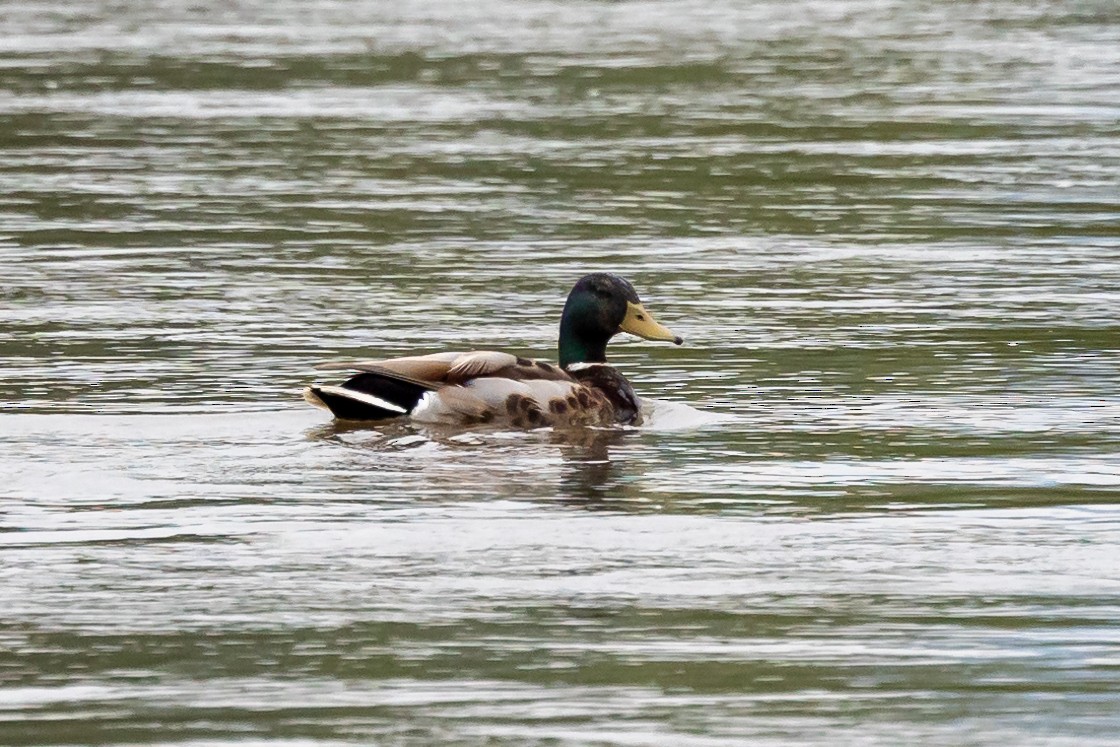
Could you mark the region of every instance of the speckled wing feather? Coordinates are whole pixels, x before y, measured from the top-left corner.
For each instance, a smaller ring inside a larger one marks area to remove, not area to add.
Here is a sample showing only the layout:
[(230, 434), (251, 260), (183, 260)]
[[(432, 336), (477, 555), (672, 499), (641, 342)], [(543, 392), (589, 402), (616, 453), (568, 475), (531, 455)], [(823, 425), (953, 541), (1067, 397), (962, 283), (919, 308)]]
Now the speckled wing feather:
[(516, 356), (508, 353), (489, 351), (478, 351), (465, 356), (456, 361), (448, 372), (447, 381), (451, 383), (461, 383), (473, 379), (491, 377), (517, 381), (536, 380), (572, 381), (571, 377), (561, 368), (552, 364)]
[(573, 381), (542, 379), (517, 380), (509, 378), (485, 376), (468, 380), (462, 385), (444, 386), (426, 396), (412, 412), (411, 417), (418, 422), (439, 423), (455, 423), (490, 422), (507, 423), (516, 427), (531, 427), (581, 425), (608, 425), (614, 422), (614, 414), (610, 404), (602, 394)]

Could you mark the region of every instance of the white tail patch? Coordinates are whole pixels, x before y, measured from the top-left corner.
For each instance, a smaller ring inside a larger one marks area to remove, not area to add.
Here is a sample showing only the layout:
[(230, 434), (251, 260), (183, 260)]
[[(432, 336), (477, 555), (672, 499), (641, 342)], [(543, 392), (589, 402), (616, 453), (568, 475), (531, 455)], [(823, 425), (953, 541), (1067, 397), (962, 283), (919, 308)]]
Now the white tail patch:
[(417, 422), (436, 423), (460, 423), (480, 420), (488, 413), (494, 413), (489, 405), (466, 388), (458, 386), (450, 386), (425, 393), (411, 413), (411, 418)]
[(337, 396), (360, 402), (391, 412), (405, 415), (408, 411), (398, 405), (373, 395), (340, 386), (328, 385), (317, 387), (320, 391)]

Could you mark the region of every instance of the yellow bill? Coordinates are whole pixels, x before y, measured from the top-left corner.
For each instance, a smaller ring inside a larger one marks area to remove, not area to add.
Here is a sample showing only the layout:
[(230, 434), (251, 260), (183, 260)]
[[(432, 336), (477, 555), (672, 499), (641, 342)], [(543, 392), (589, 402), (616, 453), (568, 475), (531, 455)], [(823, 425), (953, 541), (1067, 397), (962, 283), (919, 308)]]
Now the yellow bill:
[(654, 320), (651, 314), (639, 303), (627, 302), (627, 312), (620, 326), (620, 330), (637, 336), (647, 340), (662, 341), (669, 341), (679, 345), (683, 343), (683, 339), (664, 326)]

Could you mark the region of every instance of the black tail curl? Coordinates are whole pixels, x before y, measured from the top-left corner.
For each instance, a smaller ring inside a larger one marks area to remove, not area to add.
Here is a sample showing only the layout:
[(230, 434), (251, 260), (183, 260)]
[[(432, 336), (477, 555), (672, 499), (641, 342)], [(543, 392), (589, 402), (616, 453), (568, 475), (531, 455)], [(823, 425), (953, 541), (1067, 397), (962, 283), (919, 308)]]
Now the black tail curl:
[[(395, 375), (390, 372), (362, 372), (350, 378), (339, 387), (311, 387), (311, 392), (323, 402), (337, 418), (349, 420), (383, 420), (407, 415), (417, 406), (424, 395), (433, 389), (432, 385)], [(357, 396), (348, 396), (345, 390), (355, 392)]]

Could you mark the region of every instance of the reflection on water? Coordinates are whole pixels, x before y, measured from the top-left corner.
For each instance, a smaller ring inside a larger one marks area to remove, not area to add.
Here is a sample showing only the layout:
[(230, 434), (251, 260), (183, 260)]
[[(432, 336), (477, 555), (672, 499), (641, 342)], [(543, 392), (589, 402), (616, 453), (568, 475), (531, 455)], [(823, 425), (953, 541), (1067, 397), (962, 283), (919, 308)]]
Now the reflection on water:
[[(1120, 474), (1118, 299), (1120, 284), (1120, 17), (1110, 3), (718, 2), (281, 2), (0, 5), (0, 498), (0, 744), (140, 743), (429, 744), (1110, 744), (1115, 742)], [(626, 274), (662, 320), (689, 341), (678, 349), (619, 339), (610, 353), (650, 406), (643, 428), (563, 432), (457, 431), (334, 424), (298, 398), (319, 360), (494, 347), (551, 359), (564, 294), (577, 276), (602, 268)]]
[(570, 502), (593, 508), (600, 508), (617, 510), (633, 499), (627, 490), (627, 483), (617, 463), (611, 460), (611, 447), (620, 445), (628, 432), (622, 429), (580, 429), (583, 431), (570, 434), (556, 434), (553, 440), (559, 447), (560, 456), (563, 461), (559, 484), (561, 494), (568, 497)]

